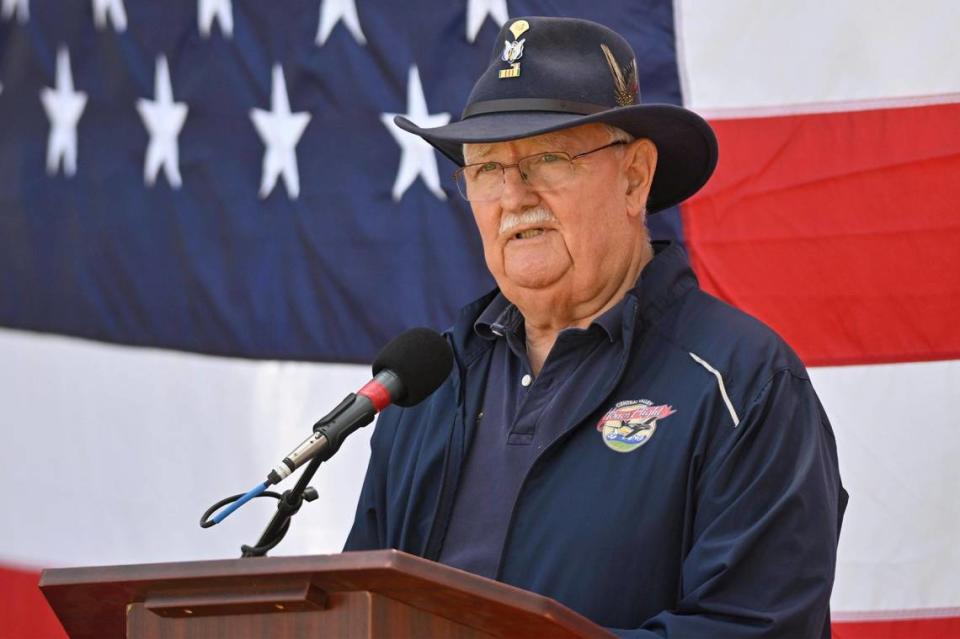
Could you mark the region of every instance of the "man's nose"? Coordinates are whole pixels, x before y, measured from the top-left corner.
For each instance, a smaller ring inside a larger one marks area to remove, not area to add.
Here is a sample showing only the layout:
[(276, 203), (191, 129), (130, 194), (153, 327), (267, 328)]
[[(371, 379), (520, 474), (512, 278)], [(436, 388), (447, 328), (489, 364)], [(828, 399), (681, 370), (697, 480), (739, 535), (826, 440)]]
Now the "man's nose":
[(504, 179), (503, 192), (501, 196), (501, 205), (504, 210), (511, 211), (523, 210), (536, 204), (539, 198), (535, 189), (531, 187), (523, 177), (518, 167), (509, 167), (504, 170)]

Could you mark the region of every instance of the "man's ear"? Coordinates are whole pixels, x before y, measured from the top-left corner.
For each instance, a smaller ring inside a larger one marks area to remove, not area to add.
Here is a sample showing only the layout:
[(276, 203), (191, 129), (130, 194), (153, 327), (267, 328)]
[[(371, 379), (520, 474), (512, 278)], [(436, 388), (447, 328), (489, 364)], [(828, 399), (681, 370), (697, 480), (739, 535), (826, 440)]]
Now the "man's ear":
[(627, 179), (627, 186), (626, 193), (628, 213), (632, 215), (641, 215), (645, 209), (656, 168), (658, 152), (651, 139), (641, 138), (632, 142), (626, 146), (624, 159), (625, 165), (624, 171)]

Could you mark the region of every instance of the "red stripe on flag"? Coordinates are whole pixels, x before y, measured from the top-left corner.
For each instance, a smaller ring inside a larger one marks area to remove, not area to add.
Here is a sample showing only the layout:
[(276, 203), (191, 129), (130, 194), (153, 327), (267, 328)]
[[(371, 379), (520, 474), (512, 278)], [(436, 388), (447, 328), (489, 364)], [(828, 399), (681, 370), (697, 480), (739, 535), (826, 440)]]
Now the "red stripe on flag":
[(66, 639), (67, 635), (38, 587), (39, 572), (20, 570), (0, 566), (0, 637), (7, 639)]
[[(26, 571), (0, 567), (0, 637), (7, 639), (68, 639), (66, 634), (38, 588), (39, 572)], [(833, 622), (832, 627), (834, 639), (953, 639), (960, 636), (960, 616), (953, 617)]]
[(960, 331), (956, 327), (960, 305), (960, 104), (721, 121), (712, 122), (720, 142), (720, 161), (715, 176), (700, 194), (683, 207), (684, 232), (695, 270), (705, 289), (764, 320), (788, 340), (809, 366), (960, 358)]
[(832, 623), (833, 639), (955, 639), (960, 636), (960, 617), (945, 617), (941, 618), (929, 618), (836, 622)]

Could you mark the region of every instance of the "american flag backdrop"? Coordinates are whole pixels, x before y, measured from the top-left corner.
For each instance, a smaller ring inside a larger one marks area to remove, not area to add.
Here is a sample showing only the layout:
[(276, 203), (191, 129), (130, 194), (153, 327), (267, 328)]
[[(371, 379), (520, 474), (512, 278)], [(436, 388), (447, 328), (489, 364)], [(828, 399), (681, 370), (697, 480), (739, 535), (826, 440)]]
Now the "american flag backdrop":
[[(835, 637), (960, 637), (960, 424), (955, 407), (960, 394), (960, 8), (954, 0), (673, 0), (610, 2), (563, 0), (175, 0), (0, 0), (0, 534), (0, 637), (63, 637), (36, 586), (41, 567), (234, 557), (258, 536), (274, 505), (253, 503), (214, 529), (200, 530), (199, 516), (212, 502), (256, 484), (325, 411), (368, 378), (368, 363), (382, 344), (409, 326), (447, 327), (458, 308), (491, 288), (469, 209), (456, 195), (451, 164), (423, 142), (393, 127), (394, 113), (428, 126), (456, 120), (505, 20), (524, 15), (561, 15), (599, 20), (620, 32), (635, 46), (643, 101), (683, 104), (705, 115), (718, 133), (721, 160), (712, 181), (687, 204), (651, 218), (652, 235), (684, 242), (704, 288), (766, 321), (788, 340), (805, 361), (836, 430), (843, 480), (850, 494), (832, 603)], [(337, 552), (349, 529), (367, 457), (368, 430), (358, 432), (316, 477), (321, 499), (304, 508), (277, 554)]]

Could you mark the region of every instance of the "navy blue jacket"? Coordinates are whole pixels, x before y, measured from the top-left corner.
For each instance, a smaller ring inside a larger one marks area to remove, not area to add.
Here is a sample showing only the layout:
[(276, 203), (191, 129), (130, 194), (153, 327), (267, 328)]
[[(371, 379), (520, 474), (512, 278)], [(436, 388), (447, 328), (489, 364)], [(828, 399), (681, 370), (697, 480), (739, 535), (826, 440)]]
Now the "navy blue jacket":
[[(579, 407), (571, 412), (561, 435), (542, 452), (521, 486), (501, 555), (497, 579), (550, 597), (625, 637), (829, 637), (829, 600), (834, 577), (837, 544), (846, 498), (839, 476), (835, 442), (831, 427), (800, 360), (777, 335), (758, 321), (701, 291), (679, 245), (660, 246), (627, 299), (624, 315), (624, 343), (632, 345), (601, 376), (583, 380)], [(428, 400), (410, 409), (390, 408), (381, 415), (371, 442), (372, 455), (346, 550), (394, 548), (431, 559), (438, 558), (462, 468), (477, 422), (493, 343), (475, 336), (473, 323), (492, 298), (492, 293), (465, 308), (448, 335), (457, 358), (453, 373)], [(638, 430), (636, 420), (618, 436), (617, 420), (639, 406), (661, 407), (651, 431), (649, 420)], [(623, 440), (630, 452), (617, 452), (603, 440), (637, 431)]]

